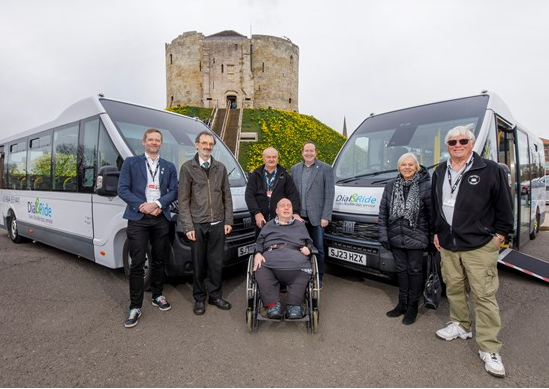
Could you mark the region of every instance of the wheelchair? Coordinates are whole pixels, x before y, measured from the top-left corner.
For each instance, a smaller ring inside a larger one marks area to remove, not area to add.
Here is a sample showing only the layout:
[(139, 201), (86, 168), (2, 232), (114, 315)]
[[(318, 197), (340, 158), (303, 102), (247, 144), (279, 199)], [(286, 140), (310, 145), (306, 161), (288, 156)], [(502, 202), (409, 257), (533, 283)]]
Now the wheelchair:
[[(249, 257), (247, 270), (246, 293), (247, 304), (246, 317), (247, 328), (251, 332), (258, 332), (259, 321), (282, 321), (285, 319), (269, 319), (266, 315), (266, 310), (263, 306), (261, 299), (257, 281), (253, 272), (254, 256), (253, 254)], [(304, 317), (300, 319), (291, 319), (292, 323), (300, 321), (306, 322), (306, 326), (309, 333), (314, 334), (318, 329), (319, 321), (320, 284), (319, 279), (318, 266), (316, 256), (312, 253), (311, 262), (312, 272), (305, 291), (305, 304)]]

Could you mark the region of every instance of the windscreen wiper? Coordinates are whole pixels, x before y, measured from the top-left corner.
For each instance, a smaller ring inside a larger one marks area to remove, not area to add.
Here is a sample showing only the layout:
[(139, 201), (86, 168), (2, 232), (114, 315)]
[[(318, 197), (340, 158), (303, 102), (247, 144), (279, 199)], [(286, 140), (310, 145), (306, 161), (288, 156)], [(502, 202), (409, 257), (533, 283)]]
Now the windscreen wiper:
[[(382, 179), (372, 182), (372, 186), (373, 185), (386, 182), (395, 177), (390, 177), (388, 178)], [(437, 166), (438, 166), (439, 163), (435, 164), (425, 168), (427, 171)], [(397, 170), (394, 171), (398, 171), (398, 168)]]
[(344, 179), (339, 180), (335, 183), (338, 184), (345, 183), (353, 181), (358, 179), (361, 178), (372, 176), (376, 176), (385, 173), (397, 172), (399, 170), (395, 169), (391, 169), (393, 170), (387, 170), (362, 174)]
[[(363, 174), (339, 180), (335, 183), (338, 184), (345, 183), (353, 181), (358, 179), (361, 178), (372, 176), (376, 176), (381, 174), (388, 173), (398, 172), (398, 169), (393, 169), (391, 170), (386, 170), (382, 171)], [(390, 177), (388, 178), (375, 181), (371, 184), (375, 184), (385, 182), (393, 178), (394, 177)], [(429, 170), (437, 166), (438, 166), (439, 163), (437, 163), (425, 168), (427, 169), (425, 170)]]

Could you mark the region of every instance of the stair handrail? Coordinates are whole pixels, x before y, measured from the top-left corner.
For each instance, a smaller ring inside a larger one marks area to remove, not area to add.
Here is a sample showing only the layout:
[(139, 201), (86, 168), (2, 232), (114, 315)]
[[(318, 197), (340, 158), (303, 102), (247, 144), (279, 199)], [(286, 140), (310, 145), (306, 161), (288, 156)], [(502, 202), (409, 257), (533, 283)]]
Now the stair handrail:
[(224, 139), (227, 125), (228, 123), (228, 119), (230, 115), (230, 111), (232, 111), (228, 108), (227, 107), (226, 112), (224, 118), (223, 125), (222, 123), (222, 128), (220, 132), (220, 137), (223, 142), (225, 141)]
[(210, 129), (213, 128), (213, 123), (217, 114), (218, 110), (218, 100), (216, 100), (216, 103), (214, 109), (213, 108), (212, 113), (210, 116), (209, 127)]
[(244, 106), (244, 101), (242, 101), (241, 106), (241, 108), (239, 113), (239, 117), (237, 131), (236, 141), (235, 150), (234, 154), (236, 159), (238, 160), (239, 154), (240, 139), (241, 133), (242, 120), (243, 116)]

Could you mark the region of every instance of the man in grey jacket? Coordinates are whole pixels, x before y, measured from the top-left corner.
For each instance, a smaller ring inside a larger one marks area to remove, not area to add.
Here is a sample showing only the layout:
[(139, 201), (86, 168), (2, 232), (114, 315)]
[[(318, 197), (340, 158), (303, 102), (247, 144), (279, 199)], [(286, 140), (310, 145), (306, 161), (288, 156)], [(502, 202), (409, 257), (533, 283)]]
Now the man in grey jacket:
[(317, 259), (319, 270), (320, 283), (321, 287), (324, 273), (324, 228), (327, 227), (331, 219), (335, 192), (333, 170), (331, 166), (316, 159), (317, 153), (315, 144), (309, 141), (304, 144), (302, 151), (303, 162), (294, 165), (291, 169), (291, 175), (300, 194), (300, 199), (301, 205), (300, 212), (300, 216), (306, 221), (306, 225), (314, 245), (318, 249)]
[(232, 200), (226, 167), (218, 161), (214, 160), (211, 154), (216, 142), (214, 137), (207, 131), (203, 131), (195, 138), (195, 145), (198, 151), (194, 158), (184, 163), (180, 170), (179, 193), (179, 217), (178, 222), (191, 243), (194, 270), (193, 277), (193, 296), (195, 300), (193, 311), (197, 315), (205, 314), (205, 300), (208, 295), (208, 303), (216, 306), (220, 309), (227, 310), (231, 309), (231, 304), (222, 298), (222, 276), (225, 236), (231, 232), (233, 223)]

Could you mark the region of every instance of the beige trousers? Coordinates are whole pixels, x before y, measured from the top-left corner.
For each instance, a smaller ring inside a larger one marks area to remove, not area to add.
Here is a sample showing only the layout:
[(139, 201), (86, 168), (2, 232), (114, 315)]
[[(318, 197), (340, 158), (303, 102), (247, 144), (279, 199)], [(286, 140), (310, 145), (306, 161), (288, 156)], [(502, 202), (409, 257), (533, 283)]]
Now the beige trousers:
[(475, 250), (454, 252), (441, 248), (441, 273), (446, 286), (446, 292), (450, 307), (450, 319), (459, 323), (467, 331), (471, 331), (472, 323), (468, 305), (469, 289), (474, 298), (475, 325), (476, 341), (481, 351), (499, 354), (502, 344), (497, 338), (501, 325), (498, 305), (496, 299), (496, 295), (499, 285), (497, 262), (500, 247), (493, 239), (484, 246)]

